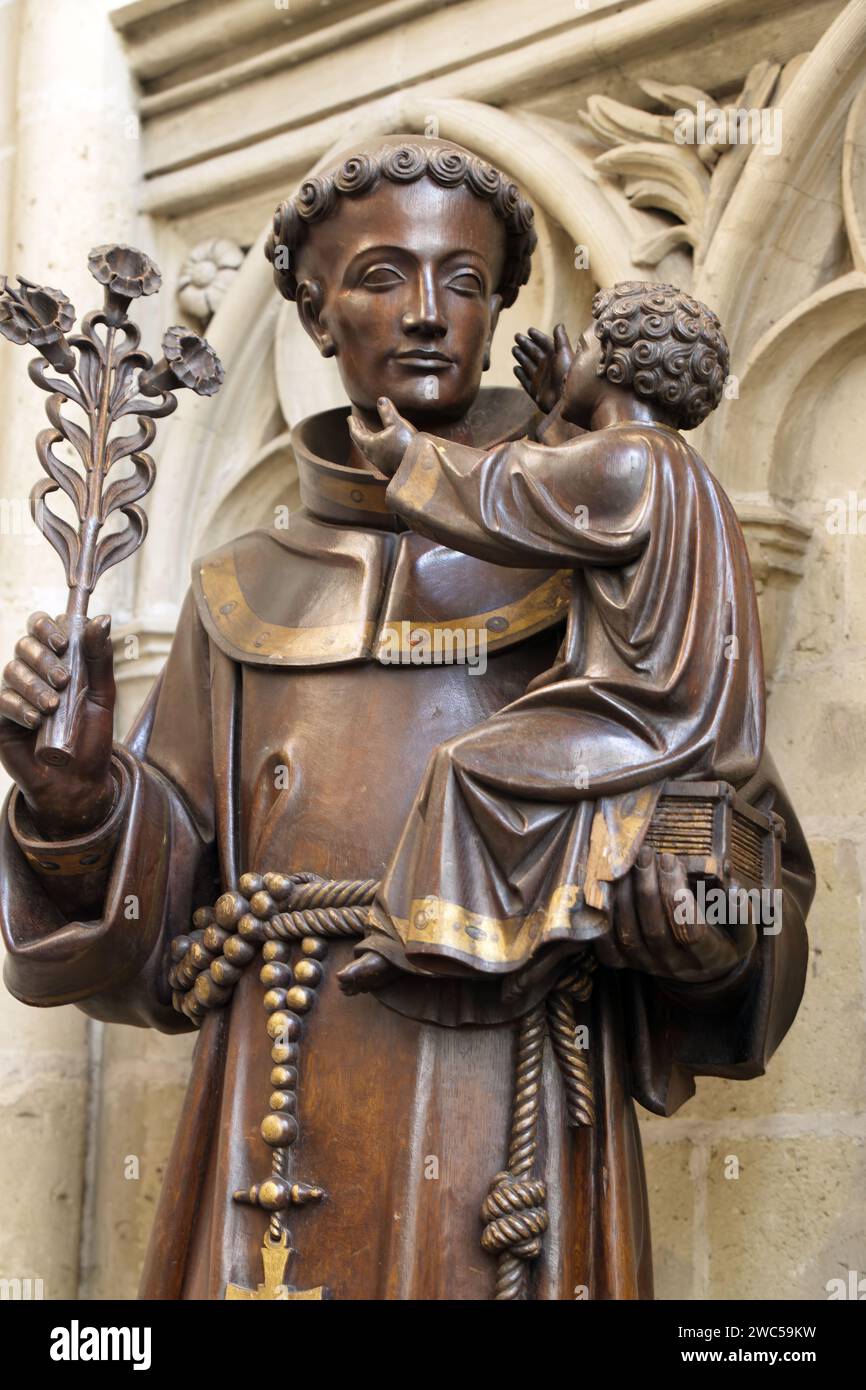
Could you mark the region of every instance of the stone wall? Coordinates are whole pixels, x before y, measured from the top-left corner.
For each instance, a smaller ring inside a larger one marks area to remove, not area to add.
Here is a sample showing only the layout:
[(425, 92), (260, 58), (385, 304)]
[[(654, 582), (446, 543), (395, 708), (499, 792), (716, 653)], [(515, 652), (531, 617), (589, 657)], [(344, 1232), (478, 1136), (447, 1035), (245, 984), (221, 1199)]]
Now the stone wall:
[[(260, 247), (274, 203), (330, 150), (377, 131), (436, 129), (491, 158), (518, 178), (539, 209), (540, 249), (532, 282), (502, 323), (490, 381), (509, 381), (509, 334), (528, 323), (581, 323), (595, 286), (625, 278), (669, 278), (691, 287), (721, 313), (734, 351), (730, 396), (696, 441), (733, 496), (747, 533), (759, 588), (771, 689), (769, 739), (819, 868), (807, 994), (797, 1022), (764, 1077), (746, 1084), (704, 1079), (688, 1106), (671, 1120), (644, 1117), (659, 1297), (826, 1298), (828, 1280), (866, 1269), (866, 1113), (864, 1106), (864, 928), (860, 886), (866, 843), (861, 777), (866, 653), (866, 544), (856, 506), (865, 495), (864, 432), (866, 2), (862, 0), (706, 0), (552, 0), (542, 8), (514, 0), (401, 0), (363, 5), (311, 0), (141, 0), (117, 7), (106, 0), (15, 0), (0, 7), (0, 238), (4, 267), (62, 286), (81, 308), (88, 303), (85, 251), (106, 239), (144, 243), (163, 267), (167, 288), (151, 311), (146, 331), (200, 313), (230, 372), (225, 392), (203, 410), (189, 400), (162, 436), (151, 535), (136, 561), (105, 584), (98, 606), (115, 615), (123, 725), (130, 720), (164, 657), (194, 554), (267, 518), (276, 501), (296, 502), (287, 430), (299, 415), (340, 400), (332, 364), (315, 360), (288, 307), (274, 296)], [(88, 1023), (74, 1008), (36, 1014), (0, 996), (0, 1057), (3, 1073), (0, 1173), (16, 1197), (0, 1230), (0, 1276), (44, 1278), (47, 1296), (132, 1297), (189, 1063), (191, 1040)], [(0, 537), (0, 650), (9, 653), (29, 610), (63, 606), (58, 566), (41, 541), (14, 526)], [(0, 498), (23, 500), (37, 470), (31, 440), (42, 422), (21, 354), (0, 342), (5, 430), (0, 445)], [(780, 139), (699, 151), (672, 138), (673, 114), (701, 99), (781, 115)], [(186, 273), (196, 291), (173, 298), (190, 251), (204, 247)]]

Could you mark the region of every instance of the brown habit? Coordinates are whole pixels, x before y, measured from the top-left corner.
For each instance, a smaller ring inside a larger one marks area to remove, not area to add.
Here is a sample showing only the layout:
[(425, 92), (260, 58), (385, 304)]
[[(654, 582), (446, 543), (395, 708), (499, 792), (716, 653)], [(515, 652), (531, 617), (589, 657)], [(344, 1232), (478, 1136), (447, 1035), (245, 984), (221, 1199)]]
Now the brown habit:
[[(166, 942), (188, 925), (190, 913), (249, 869), (312, 870), (330, 878), (378, 877), (395, 848), (432, 749), (497, 713), (555, 664), (569, 597), (555, 570), (506, 568), (447, 549), (410, 532), (387, 508), (384, 484), (345, 467), (345, 411), (299, 425), (294, 438), (306, 513), (283, 532), (256, 532), (198, 563), (169, 661), (126, 744), (116, 750), (124, 788), (116, 850), (108, 869), (63, 880), (62, 852), (34, 839), (14, 793), (3, 829), (0, 877), (9, 988), (31, 1005), (75, 1002), (95, 1017), (180, 1032), (188, 1023), (171, 1009), (166, 977)], [(479, 1206), (505, 1156), (512, 1084), (513, 1030), (508, 1023), (441, 1027), (423, 1015), (467, 1019), (468, 997), (460, 981), (397, 990), (389, 1008), (373, 996), (343, 997), (333, 976), (353, 950), (335, 944), (301, 1048), (298, 1091), (301, 1138), (291, 1151), (292, 1173), (326, 1187), (328, 1200), (289, 1215), (296, 1254), (286, 1276), (300, 1289), (323, 1283), (343, 1299), (486, 1299), (492, 1297), (496, 1265), (480, 1248)], [(559, 1076), (547, 1057), (538, 1154), (548, 1182), (550, 1225), (533, 1279), (539, 1299), (571, 1299), (582, 1284), (592, 1298), (644, 1298), (652, 1293), (646, 1193), (632, 1098), (660, 1114), (671, 1113), (693, 1092), (693, 1075), (758, 1076), (792, 1019), (802, 987), (805, 956), (803, 916), (811, 891), (810, 863), (794, 818), (766, 758), (745, 790), (751, 799), (787, 818), (785, 930), (760, 940), (755, 968), (732, 984), (674, 987), (631, 972), (598, 971), (589, 1017), (598, 1119), (595, 1129), (575, 1134), (565, 1128)], [(223, 1299), (229, 1281), (252, 1289), (260, 1278), (265, 1213), (232, 1203), (231, 1192), (267, 1175), (270, 1154), (258, 1132), (268, 1099), (269, 1047), (256, 968), (238, 985), (229, 1009), (205, 1019), (144, 1273), (143, 1297)], [(385, 636), (404, 621), (441, 623), (496, 617), (484, 676), (460, 666), (383, 665), (376, 657)], [(74, 892), (82, 894), (78, 919), (67, 911)]]

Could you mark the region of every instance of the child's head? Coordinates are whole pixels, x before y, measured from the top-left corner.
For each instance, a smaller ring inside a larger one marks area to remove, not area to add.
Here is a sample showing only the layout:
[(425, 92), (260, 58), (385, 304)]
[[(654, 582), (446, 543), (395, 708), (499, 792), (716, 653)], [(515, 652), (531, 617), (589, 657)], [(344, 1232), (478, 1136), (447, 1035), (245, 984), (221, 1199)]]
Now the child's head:
[(584, 336), (586, 346), (576, 359), (567, 389), (574, 414), (579, 416), (581, 402), (573, 397), (590, 396), (599, 392), (600, 379), (631, 392), (657, 410), (660, 417), (683, 431), (698, 426), (720, 402), (729, 366), (729, 350), (717, 316), (697, 299), (669, 284), (630, 281), (599, 291), (592, 302), (593, 326)]

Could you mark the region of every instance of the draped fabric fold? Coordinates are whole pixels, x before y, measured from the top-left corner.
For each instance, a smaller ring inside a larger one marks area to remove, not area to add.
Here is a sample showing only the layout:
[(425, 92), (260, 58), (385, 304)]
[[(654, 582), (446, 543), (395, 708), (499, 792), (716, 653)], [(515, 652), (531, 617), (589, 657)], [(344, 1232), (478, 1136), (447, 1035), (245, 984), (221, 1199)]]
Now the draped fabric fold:
[(497, 565), (570, 567), (572, 582), (567, 634), (555, 665), (532, 681), (525, 694), (485, 722), (435, 749), (372, 913), (375, 930), (357, 950), (373, 947), (404, 967), (505, 974), (522, 969), (540, 952), (557, 943), (589, 941), (610, 928), (611, 883), (625, 874), (635, 859), (666, 778), (717, 778), (740, 786), (760, 764), (764, 733), (764, 688), (756, 598), (743, 536), (731, 504), (700, 458), (675, 430), (632, 421), (549, 447), (523, 440), (498, 445), (487, 452), (417, 434), (388, 490), (391, 505), (420, 533)]

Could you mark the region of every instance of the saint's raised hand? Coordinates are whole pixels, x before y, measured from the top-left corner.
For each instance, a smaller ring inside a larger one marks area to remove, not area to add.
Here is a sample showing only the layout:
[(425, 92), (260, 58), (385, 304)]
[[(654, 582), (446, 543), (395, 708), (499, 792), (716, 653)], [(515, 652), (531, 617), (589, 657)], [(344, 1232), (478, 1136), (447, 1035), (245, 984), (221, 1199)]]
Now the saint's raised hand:
[(350, 415), (349, 426), (352, 439), (358, 449), (379, 472), (388, 477), (392, 477), (401, 463), (407, 448), (416, 434), (414, 427), (400, 415), (393, 403), (385, 396), (376, 402), (383, 428), (378, 431), (371, 430), (358, 418)]
[(600, 963), (617, 969), (628, 968), (686, 983), (703, 983), (723, 977), (750, 954), (756, 942), (756, 928), (752, 921), (721, 927), (707, 923), (691, 890), (682, 861), (670, 854), (657, 855), (645, 846), (631, 871), (616, 883), (613, 927), (609, 935), (595, 943)]

